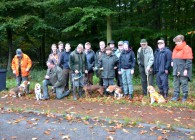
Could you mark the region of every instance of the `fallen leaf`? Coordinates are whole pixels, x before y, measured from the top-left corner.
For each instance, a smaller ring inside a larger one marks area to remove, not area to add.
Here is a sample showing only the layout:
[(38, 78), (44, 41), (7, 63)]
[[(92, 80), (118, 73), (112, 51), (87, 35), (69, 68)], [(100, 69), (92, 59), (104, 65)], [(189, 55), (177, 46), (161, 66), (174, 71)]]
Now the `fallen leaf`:
[(162, 140), (164, 138), (162, 136), (158, 136), (157, 140)]
[(37, 140), (39, 138), (32, 138), (32, 140)]
[(129, 133), (129, 131), (125, 129), (121, 129), (124, 131), (122, 132)]
[(148, 132), (145, 130), (141, 130), (140, 134), (142, 134), (143, 135), (144, 134)]
[(50, 131), (45, 131), (44, 134), (49, 135), (50, 135)]
[(17, 137), (16, 136), (12, 136), (11, 139), (17, 139)]
[(113, 140), (115, 139), (111, 136), (109, 136), (105, 138), (107, 139), (105, 140)]

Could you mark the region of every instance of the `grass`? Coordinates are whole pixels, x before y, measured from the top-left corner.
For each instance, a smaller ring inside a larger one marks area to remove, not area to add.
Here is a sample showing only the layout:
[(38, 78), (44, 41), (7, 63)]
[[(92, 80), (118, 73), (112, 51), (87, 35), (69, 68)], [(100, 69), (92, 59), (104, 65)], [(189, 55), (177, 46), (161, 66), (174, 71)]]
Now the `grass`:
[[(130, 102), (128, 101), (130, 100), (124, 99), (116, 100), (112, 98), (103, 96), (105, 97), (88, 98), (84, 98), (83, 100), (89, 102), (97, 102), (107, 104), (113, 104), (111, 103), (118, 104), (130, 104), (138, 106), (150, 106), (149, 100), (151, 99), (148, 97), (144, 97), (140, 103), (140, 101)], [(189, 82), (189, 95), (188, 99), (191, 100), (192, 98), (192, 102), (182, 103), (180, 101), (178, 102), (173, 102), (169, 101), (168, 103), (164, 104), (155, 104), (155, 103), (151, 106), (164, 107), (186, 107), (195, 110), (195, 103), (193, 102), (195, 99), (195, 93), (194, 95), (195, 87), (195, 80), (191, 80), (193, 81)], [(33, 89), (35, 84), (38, 83), (42, 84), (42, 82), (46, 73), (46, 70), (39, 70), (33, 69), (35, 70), (31, 71), (30, 78), (31, 86), (30, 84), (30, 89)], [(137, 73), (137, 75), (133, 77), (134, 91), (134, 98), (137, 97), (137, 98), (142, 95), (141, 85), (141, 81), (139, 76)], [(16, 81), (14, 76), (11, 72), (7, 72), (7, 76), (6, 83), (7, 88), (9, 89), (16, 86)], [(172, 97), (173, 93), (173, 76), (170, 75), (169, 78), (169, 85), (170, 89), (169, 92), (169, 96)], [(94, 74), (93, 79), (94, 84), (98, 84), (99, 83), (99, 79)], [(34, 95), (29, 95), (29, 98), (34, 98)], [(156, 85), (155, 84), (155, 88), (158, 89)], [(67, 98), (70, 100), (71, 100), (71, 98)]]

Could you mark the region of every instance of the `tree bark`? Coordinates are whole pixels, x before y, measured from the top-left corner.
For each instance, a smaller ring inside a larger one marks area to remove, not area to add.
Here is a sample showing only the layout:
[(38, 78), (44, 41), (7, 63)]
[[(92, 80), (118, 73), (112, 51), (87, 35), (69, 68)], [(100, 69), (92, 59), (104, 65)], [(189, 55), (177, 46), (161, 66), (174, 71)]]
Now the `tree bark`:
[(9, 54), (8, 57), (7, 70), (8, 71), (12, 70), (11, 69), (12, 54), (13, 52), (12, 39), (12, 29), (10, 28), (6, 28), (7, 35), (7, 39), (8, 51), (9, 51), (8, 54)]
[(112, 39), (112, 35), (111, 24), (111, 16), (107, 16), (107, 43)]

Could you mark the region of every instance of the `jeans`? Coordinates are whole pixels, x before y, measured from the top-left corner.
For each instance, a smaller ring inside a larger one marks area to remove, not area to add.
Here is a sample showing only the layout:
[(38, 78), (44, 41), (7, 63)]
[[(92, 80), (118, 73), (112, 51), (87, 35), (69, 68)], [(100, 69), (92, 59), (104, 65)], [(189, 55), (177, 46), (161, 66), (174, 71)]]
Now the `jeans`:
[[(50, 97), (48, 91), (48, 86), (52, 86), (51, 82), (48, 80), (43, 80), (42, 84), (43, 88), (43, 99), (49, 99)], [(56, 90), (56, 97), (57, 99), (61, 99), (64, 98), (64, 97), (69, 95), (69, 91), (66, 91), (62, 85), (61, 87), (57, 87), (55, 88)]]
[(114, 78), (103, 78), (103, 87), (106, 88), (110, 85), (114, 85)]
[(125, 95), (129, 94), (133, 94), (133, 85), (132, 81), (133, 75), (131, 73), (131, 69), (121, 69), (122, 75), (123, 88), (124, 92)]

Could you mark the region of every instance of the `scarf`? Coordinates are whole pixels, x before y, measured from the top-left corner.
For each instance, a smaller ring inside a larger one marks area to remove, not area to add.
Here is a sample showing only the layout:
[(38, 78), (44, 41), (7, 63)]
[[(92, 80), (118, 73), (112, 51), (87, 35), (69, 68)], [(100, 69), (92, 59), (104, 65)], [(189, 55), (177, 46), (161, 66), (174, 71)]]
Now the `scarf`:
[(176, 45), (173, 51), (172, 58), (173, 59), (177, 59), (175, 58), (182, 59), (193, 59), (193, 56), (191, 47), (188, 46), (185, 41), (181, 44), (180, 45)]

